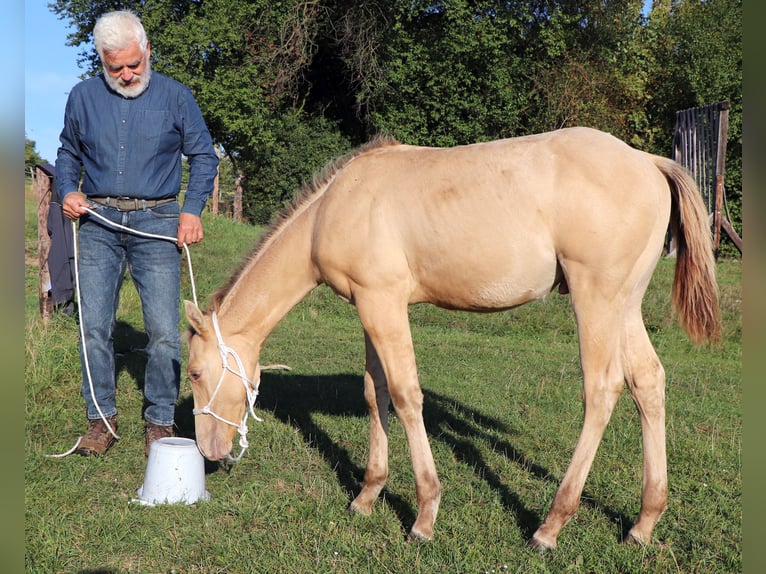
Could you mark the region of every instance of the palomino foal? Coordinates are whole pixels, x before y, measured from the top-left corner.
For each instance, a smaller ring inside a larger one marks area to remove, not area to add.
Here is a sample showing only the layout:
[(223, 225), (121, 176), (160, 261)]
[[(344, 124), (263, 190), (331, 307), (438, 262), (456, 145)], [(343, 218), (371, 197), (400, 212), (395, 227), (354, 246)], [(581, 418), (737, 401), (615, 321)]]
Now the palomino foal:
[(230, 456), (235, 430), (242, 430), (260, 379), (259, 357), (263, 344), (278, 322), (317, 285), (325, 283), (340, 297), (354, 305), (363, 326), (366, 349), (364, 392), (370, 415), (370, 451), (362, 489), (350, 508), (368, 515), (388, 475), (387, 413), (391, 401), (405, 430), (415, 474), (418, 511), (410, 536), (431, 539), (442, 491), (422, 418), (423, 395), (419, 385), (407, 310), (409, 304), (427, 302), (449, 309), (499, 312), (545, 296), (555, 288), (570, 293), (577, 324), (584, 389), (584, 422), (573, 456), (547, 516), (530, 543), (545, 548), (555, 548), (559, 531), (576, 511), (588, 472), (618, 396), (626, 383), (639, 411), (643, 440), (643, 485), (639, 518), (629, 533), (629, 541), (647, 543), (667, 501), (664, 371), (644, 327), (640, 304), (662, 250), (669, 223), (678, 244), (673, 300), (679, 321), (694, 342), (717, 339), (720, 326), (708, 217), (693, 180), (672, 160), (641, 152), (607, 134), (587, 128), (572, 128), (536, 135), (444, 149), (402, 145), (390, 140), (377, 140), (338, 161), (275, 223), (227, 284), (217, 291), (206, 313), (185, 301), (190, 326), (188, 371), (194, 396), (196, 435), (200, 451), (211, 461)]

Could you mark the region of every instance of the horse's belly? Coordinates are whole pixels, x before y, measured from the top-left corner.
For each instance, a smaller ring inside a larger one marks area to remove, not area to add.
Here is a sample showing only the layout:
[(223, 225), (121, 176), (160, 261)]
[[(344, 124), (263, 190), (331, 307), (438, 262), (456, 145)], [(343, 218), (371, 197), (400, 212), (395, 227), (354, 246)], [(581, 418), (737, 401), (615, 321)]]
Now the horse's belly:
[(520, 282), (512, 277), (506, 280), (501, 279), (497, 281), (480, 286), (476, 296), (477, 305), (489, 309), (500, 309), (518, 306), (531, 301), (543, 298), (550, 292), (554, 282), (551, 276), (534, 283), (528, 281)]
[(466, 267), (457, 275), (453, 273), (447, 274), (436, 273), (428, 277), (421, 277), (419, 288), (413, 296), (420, 302), (430, 302), (446, 308), (480, 311), (492, 311), (512, 308), (534, 300), (544, 298), (562, 278), (554, 257), (548, 262), (539, 261), (535, 264), (511, 269), (496, 269), (494, 273), (487, 273), (485, 269)]

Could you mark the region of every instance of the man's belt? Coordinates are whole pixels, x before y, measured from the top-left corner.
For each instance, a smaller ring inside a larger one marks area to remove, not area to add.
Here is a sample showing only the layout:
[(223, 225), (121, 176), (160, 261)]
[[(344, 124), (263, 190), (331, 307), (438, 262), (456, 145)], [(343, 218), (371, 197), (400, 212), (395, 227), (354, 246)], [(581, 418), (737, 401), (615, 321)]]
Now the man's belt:
[(123, 197), (102, 197), (90, 196), (88, 199), (98, 204), (117, 209), (119, 211), (125, 211), (144, 210), (175, 201), (176, 197), (172, 197), (160, 199), (150, 199)]

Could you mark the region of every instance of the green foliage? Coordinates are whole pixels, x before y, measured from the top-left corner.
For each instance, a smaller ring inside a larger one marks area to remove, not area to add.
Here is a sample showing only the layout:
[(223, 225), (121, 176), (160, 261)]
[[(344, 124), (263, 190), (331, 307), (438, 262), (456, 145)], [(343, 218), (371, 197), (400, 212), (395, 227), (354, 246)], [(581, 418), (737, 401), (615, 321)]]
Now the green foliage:
[[(314, 171), (350, 147), (345, 137), (332, 122), (321, 115), (304, 114), (299, 108), (300, 94), (296, 86), (310, 53), (310, 39), (300, 36), (307, 34), (316, 15), (303, 12), (301, 2), (274, 3), (258, 0), (232, 3), (224, 0), (186, 5), (181, 12), (172, 1), (145, 4), (145, 26), (160, 49), (155, 50), (156, 68), (172, 76), (181, 78), (194, 90), (210, 129), (222, 146), (245, 190), (243, 210), (246, 218), (253, 223), (267, 223), (275, 213), (286, 205)], [(278, 45), (279, 39), (287, 32), (294, 34), (292, 41)], [(164, 4), (164, 11), (155, 4)]]
[(646, 81), (653, 62), (648, 48), (646, 31), (641, 13), (642, 2), (633, 0), (616, 0), (608, 3), (600, 2), (554, 3), (539, 32), (529, 46), (527, 52), (534, 63), (534, 110), (532, 114), (532, 131), (544, 131), (577, 125), (585, 125), (607, 131), (641, 149), (648, 149), (654, 136), (647, 120), (644, 110), (649, 98)]
[(120, 7), (132, 8), (142, 16), (153, 46), (153, 67), (191, 86), (216, 142), (222, 147), (233, 172), (230, 180), (243, 175), (245, 216), (254, 222), (266, 222), (326, 161), (380, 132), (389, 132), (405, 143), (445, 146), (527, 134), (579, 124), (603, 129), (646, 151), (670, 156), (675, 111), (725, 100), (731, 102), (726, 179), (728, 215), (741, 237), (742, 135), (742, 0), (657, 0), (648, 19), (641, 14), (643, 0), (523, 0), (516, 1), (334, 0), (207, 0), (201, 3), (176, 0), (55, 0), (51, 10), (73, 25), (69, 43), (83, 48), (79, 59), (91, 75), (101, 68), (89, 37), (98, 14)]
[(525, 64), (518, 53), (519, 40), (515, 15), (509, 7), (501, 6), (490, 9), (465, 0), (456, 0), (440, 8), (430, 2), (399, 2), (384, 41), (382, 58), (386, 63), (383, 72), (374, 85), (368, 85), (370, 114), (370, 122), (374, 130), (392, 133), (403, 142), (422, 145), (449, 146), (512, 136), (521, 133), (522, 113), (526, 107), (529, 79), (525, 77)]
[(349, 149), (350, 143), (333, 123), (320, 116), (301, 118), (299, 114), (289, 112), (274, 121), (275, 128), (282, 136), (257, 149), (253, 157), (244, 164), (246, 173), (258, 174), (256, 181), (246, 181), (248, 192), (244, 210), (248, 220), (257, 223), (268, 223), (273, 215), (292, 202), (296, 195), (302, 188), (302, 183), (311, 181), (313, 173), (319, 170), (332, 159)]
[(39, 164), (44, 163), (48, 161), (40, 156), (36, 149), (36, 142), (25, 137), (25, 170), (27, 171)]
[[(673, 4), (672, 11), (668, 6), (653, 11), (648, 26), (654, 39), (650, 46), (657, 64), (651, 68), (650, 91), (652, 95), (650, 110), (650, 121), (665, 133), (672, 131), (676, 111), (723, 101), (730, 102), (725, 181), (728, 213), (737, 232), (742, 237), (742, 6), (742, 0), (687, 0)], [(663, 139), (663, 145), (655, 152), (670, 155), (671, 139)], [(722, 247), (722, 253), (733, 255), (737, 253), (731, 243), (726, 242)]]

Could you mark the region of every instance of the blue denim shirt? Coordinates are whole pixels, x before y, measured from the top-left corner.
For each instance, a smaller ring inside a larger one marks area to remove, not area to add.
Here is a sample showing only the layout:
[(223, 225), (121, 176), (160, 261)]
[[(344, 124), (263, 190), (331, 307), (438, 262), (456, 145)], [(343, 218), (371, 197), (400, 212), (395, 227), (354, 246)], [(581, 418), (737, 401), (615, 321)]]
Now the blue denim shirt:
[(78, 190), (83, 166), (84, 174), (81, 191), (87, 196), (106, 196), (157, 199), (175, 196), (180, 192), (182, 154), (187, 157), (189, 164), (189, 181), (181, 211), (199, 216), (213, 188), (218, 162), (211, 138), (199, 108), (188, 87), (153, 70), (147, 89), (136, 98), (125, 98), (110, 89), (102, 74), (82, 81), (71, 90), (67, 103), (56, 163), (57, 193), (62, 200), (67, 194)]

